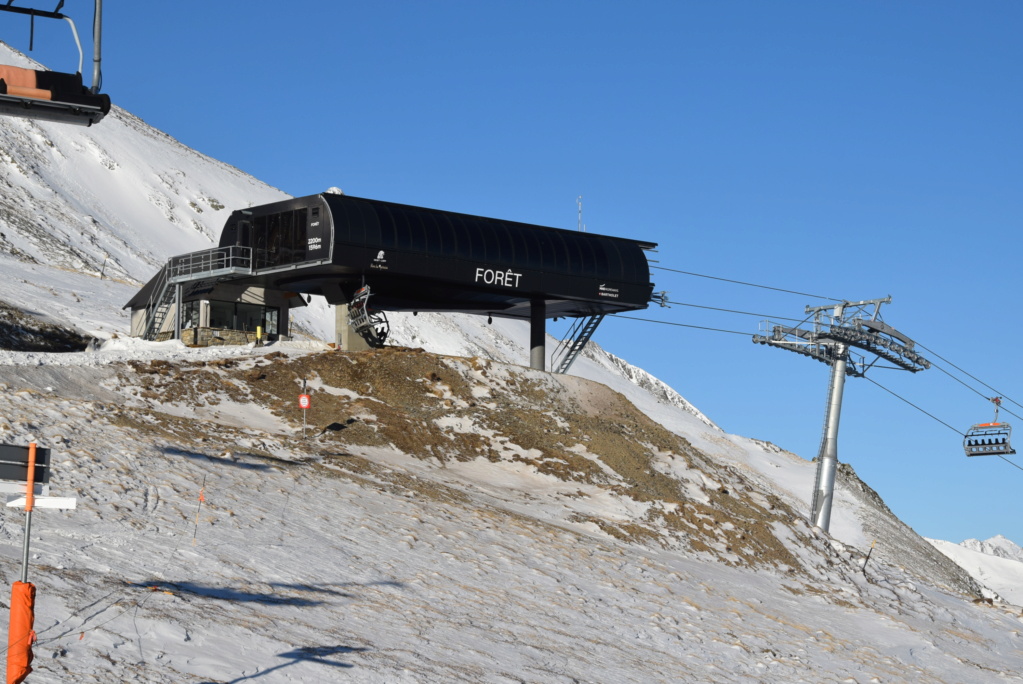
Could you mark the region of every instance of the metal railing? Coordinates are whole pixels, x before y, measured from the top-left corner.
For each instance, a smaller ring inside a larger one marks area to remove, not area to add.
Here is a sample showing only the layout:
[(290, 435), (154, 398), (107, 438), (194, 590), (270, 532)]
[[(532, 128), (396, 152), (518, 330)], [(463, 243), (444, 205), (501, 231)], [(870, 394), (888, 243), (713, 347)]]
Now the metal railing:
[(234, 245), (209, 249), (172, 257), (168, 260), (168, 277), (172, 280), (188, 280), (226, 273), (252, 272), (253, 268), (253, 251), (251, 247)]

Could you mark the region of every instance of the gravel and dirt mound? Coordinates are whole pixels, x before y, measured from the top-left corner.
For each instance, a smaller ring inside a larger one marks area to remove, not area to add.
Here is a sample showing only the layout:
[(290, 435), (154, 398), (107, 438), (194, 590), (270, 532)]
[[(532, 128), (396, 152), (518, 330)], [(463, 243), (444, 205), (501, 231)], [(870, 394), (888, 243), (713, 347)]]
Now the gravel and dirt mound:
[[(495, 473), (529, 474), (559, 491), (558, 501), (572, 510), (566, 521), (629, 542), (710, 554), (727, 564), (799, 570), (803, 565), (790, 548), (792, 544), (820, 547), (821, 543), (804, 521), (775, 496), (763, 493), (740, 473), (706, 457), (683, 439), (649, 419), (621, 395), (598, 383), (494, 363), (488, 360), (441, 357), (413, 349), (389, 348), (358, 353), (330, 352), (293, 356), (277, 353), (246, 360), (228, 359), (178, 364), (162, 360), (133, 363), (120, 385), (137, 388), (135, 396), (149, 407), (147, 419), (136, 421), (136, 430), (164, 430), (186, 449), (201, 449), (201, 445), (187, 444), (189, 432), (177, 416), (183, 408), (202, 408), (214, 417), (227, 403), (261, 407), (280, 427), (265, 426), (275, 444), (290, 443), (300, 435), (303, 418), (295, 400), (302, 389), (313, 397), (306, 418), (313, 458), (358, 475), (375, 468), (359, 455), (373, 449), (399, 453), (445, 472), (490, 463)], [(785, 528), (784, 540), (776, 531)]]
[(15, 351), (36, 352), (68, 352), (81, 351), (87, 348), (92, 338), (77, 330), (47, 321), (0, 300), (0, 349)]

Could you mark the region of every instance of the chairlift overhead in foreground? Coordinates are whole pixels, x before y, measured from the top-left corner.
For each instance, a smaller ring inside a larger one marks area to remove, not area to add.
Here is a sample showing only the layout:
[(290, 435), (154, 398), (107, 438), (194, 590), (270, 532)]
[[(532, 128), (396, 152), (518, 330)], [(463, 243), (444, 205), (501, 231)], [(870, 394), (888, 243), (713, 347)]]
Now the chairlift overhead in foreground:
[(995, 415), (994, 422), (977, 424), (973, 425), (965, 434), (963, 443), (966, 456), (998, 456), (1015, 454), (1016, 452), (1011, 445), (1011, 426), (1007, 423), (998, 421), (998, 414), (1001, 403), (1001, 397), (995, 397), (990, 399), (995, 406)]
[(30, 50), (33, 48), (36, 18), (63, 20), (68, 22), (79, 54), (78, 71), (73, 73), (31, 69), (8, 65), (0, 65), (0, 114), (19, 117), (88, 126), (98, 122), (110, 111), (110, 97), (99, 92), (101, 85), (101, 40), (102, 0), (94, 0), (93, 39), (93, 70), (91, 87), (84, 86), (82, 77), (84, 56), (76, 25), (70, 17), (60, 12), (66, 0), (59, 0), (53, 11), (14, 4), (23, 0), (6, 0), (0, 7), (0, 11), (24, 15), (29, 18)]

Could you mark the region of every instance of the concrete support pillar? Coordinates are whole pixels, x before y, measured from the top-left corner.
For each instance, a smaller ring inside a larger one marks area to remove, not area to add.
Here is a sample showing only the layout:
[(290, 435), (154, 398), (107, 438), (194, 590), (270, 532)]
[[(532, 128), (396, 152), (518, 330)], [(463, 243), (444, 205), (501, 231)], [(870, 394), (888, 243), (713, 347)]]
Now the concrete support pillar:
[(366, 341), (363, 337), (354, 331), (348, 323), (348, 314), (349, 308), (347, 304), (337, 304), (335, 307), (335, 339), (338, 349), (345, 351), (363, 351), (371, 349), (370, 345)]
[(546, 316), (546, 301), (541, 299), (532, 299), (530, 309), (530, 368), (545, 371), (546, 341), (546, 332), (545, 328)]

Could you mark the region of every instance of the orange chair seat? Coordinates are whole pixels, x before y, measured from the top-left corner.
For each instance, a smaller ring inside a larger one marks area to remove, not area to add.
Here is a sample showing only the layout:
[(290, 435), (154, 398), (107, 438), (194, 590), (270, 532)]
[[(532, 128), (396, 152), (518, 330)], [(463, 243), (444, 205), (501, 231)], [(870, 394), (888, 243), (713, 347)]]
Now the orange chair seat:
[(37, 88), (37, 80), (36, 71), (22, 68), (5, 65), (0, 65), (0, 79), (4, 80), (8, 87), (20, 87), (33, 89)]

